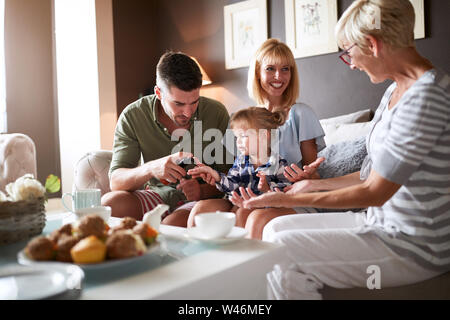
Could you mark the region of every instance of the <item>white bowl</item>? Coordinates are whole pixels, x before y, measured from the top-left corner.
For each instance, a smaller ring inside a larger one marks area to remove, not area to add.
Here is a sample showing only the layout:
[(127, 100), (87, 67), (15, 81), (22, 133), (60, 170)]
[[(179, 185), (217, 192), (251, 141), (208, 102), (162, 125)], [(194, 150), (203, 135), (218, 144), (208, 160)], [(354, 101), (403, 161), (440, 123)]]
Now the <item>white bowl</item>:
[(94, 214), (101, 217), (106, 223), (107, 223), (109, 219), (111, 216), (111, 207), (107, 206), (91, 206), (93, 207), (79, 209), (74, 212), (78, 219), (80, 219), (87, 215)]
[(230, 212), (220, 212), (218, 211), (213, 213), (203, 213), (197, 214), (194, 218), (195, 224), (201, 235), (209, 239), (213, 239), (225, 237), (231, 231), (235, 224), (236, 217), (234, 213)]

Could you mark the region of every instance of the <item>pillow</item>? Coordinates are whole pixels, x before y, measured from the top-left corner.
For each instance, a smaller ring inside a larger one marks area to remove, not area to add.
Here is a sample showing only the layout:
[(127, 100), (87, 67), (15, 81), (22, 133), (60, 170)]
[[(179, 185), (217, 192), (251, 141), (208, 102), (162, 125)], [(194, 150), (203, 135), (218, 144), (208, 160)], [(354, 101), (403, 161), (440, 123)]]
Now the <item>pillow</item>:
[(369, 108), (365, 110), (359, 111), (353, 113), (347, 114), (340, 116), (329, 118), (324, 119), (320, 120), (321, 125), (340, 124), (348, 123), (367, 122), (371, 120), (372, 112)]
[(325, 135), (324, 139), (327, 146), (329, 146), (341, 142), (350, 140), (354, 140), (361, 137), (366, 137), (369, 131), (371, 126), (371, 122), (364, 122), (360, 123), (340, 124), (323, 125)]
[(365, 137), (362, 136), (354, 140), (340, 142), (327, 147), (318, 153), (318, 157), (325, 157), (325, 161), (318, 167), (318, 172), (321, 178), (329, 178), (341, 176), (355, 172), (360, 170), (367, 153), (365, 142)]

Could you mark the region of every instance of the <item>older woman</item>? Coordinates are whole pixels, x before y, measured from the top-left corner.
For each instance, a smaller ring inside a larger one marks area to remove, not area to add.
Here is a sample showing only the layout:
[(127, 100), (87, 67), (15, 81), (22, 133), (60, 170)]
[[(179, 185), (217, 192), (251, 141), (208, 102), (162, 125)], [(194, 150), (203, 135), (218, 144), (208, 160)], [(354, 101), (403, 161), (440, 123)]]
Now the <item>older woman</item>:
[(324, 284), (337, 288), (374, 286), (389, 287), (419, 282), (450, 270), (450, 89), (450, 77), (416, 52), (413, 36), (415, 16), (409, 0), (357, 0), (347, 9), (339, 21), (335, 31), (339, 46), (345, 50), (340, 58), (353, 69), (363, 70), (374, 84), (389, 79), (395, 81), (386, 91), (376, 112), (367, 141), (368, 155), (360, 172), (337, 178), (318, 180), (305, 180), (298, 182), (286, 193), (271, 193), (260, 196), (244, 195), (247, 199), (244, 203), (245, 207), (279, 206), (283, 207), (306, 206), (330, 208), (368, 207), (367, 213), (355, 213), (351, 212), (286, 216), (274, 219), (264, 229), (263, 239), (287, 244), (289, 260), (277, 266), (268, 277), (274, 298), (320, 298), (318, 291)]

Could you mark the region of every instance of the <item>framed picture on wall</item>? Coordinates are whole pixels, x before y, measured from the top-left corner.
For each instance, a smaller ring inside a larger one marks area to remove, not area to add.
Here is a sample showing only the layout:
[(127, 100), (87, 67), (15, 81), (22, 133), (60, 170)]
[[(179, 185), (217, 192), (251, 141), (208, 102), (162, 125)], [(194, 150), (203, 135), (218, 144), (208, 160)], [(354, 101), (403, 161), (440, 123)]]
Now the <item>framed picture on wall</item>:
[(268, 37), (267, 24), (267, 0), (250, 0), (224, 6), (225, 60), (225, 65), (226, 69), (233, 69), (248, 66), (252, 56), (257, 49)]
[(286, 36), (286, 42), (293, 52), (295, 58), (299, 58), (329, 53), (338, 52), (338, 47), (334, 35), (334, 29), (337, 22), (337, 0), (285, 0), (285, 14)]
[(414, 38), (417, 39), (421, 39), (425, 38), (425, 33), (424, 12), (424, 0), (410, 0), (414, 8), (415, 14), (415, 19)]

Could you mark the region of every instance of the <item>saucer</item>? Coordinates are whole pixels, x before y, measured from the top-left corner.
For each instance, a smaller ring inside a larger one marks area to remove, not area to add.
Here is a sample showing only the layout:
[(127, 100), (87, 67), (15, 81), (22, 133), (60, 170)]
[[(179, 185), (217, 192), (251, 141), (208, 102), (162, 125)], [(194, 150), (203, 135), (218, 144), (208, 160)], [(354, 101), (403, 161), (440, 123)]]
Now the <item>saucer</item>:
[(77, 289), (81, 289), (81, 284), (84, 277), (84, 272), (77, 266), (59, 263), (41, 263), (40, 265), (26, 266), (10, 265), (0, 268), (0, 300), (28, 300), (43, 299), (56, 296), (70, 290)]
[(198, 228), (196, 227), (191, 227), (193, 228), (188, 228), (185, 234), (184, 235), (188, 238), (195, 240), (212, 243), (219, 244), (229, 243), (243, 238), (247, 235), (247, 231), (243, 228), (237, 227), (233, 227), (233, 228), (227, 236), (219, 238), (207, 238), (201, 234), (200, 233)]

